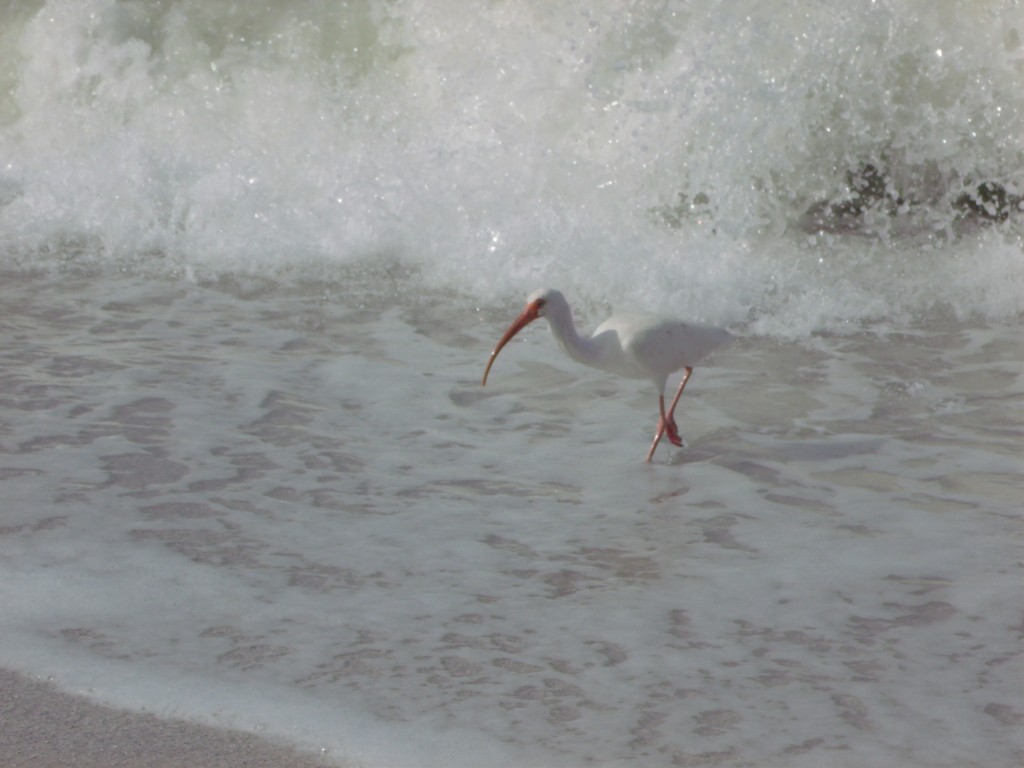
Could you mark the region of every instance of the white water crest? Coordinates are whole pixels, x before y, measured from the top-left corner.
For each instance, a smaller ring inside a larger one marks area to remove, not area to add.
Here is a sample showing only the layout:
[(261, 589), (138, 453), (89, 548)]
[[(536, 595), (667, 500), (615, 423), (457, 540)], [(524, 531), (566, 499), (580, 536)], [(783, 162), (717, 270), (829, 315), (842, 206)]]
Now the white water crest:
[[(718, 321), (755, 320), (765, 332), (792, 335), (890, 315), (916, 316), (937, 307), (960, 316), (1010, 317), (1021, 309), (1019, 196), (1024, 165), (1024, 51), (1021, 10), (1015, 2), (876, 2), (853, 8), (839, 4), (729, 3), (498, 4), (468, 12), (459, 2), (352, 2), (318, 5), (86, 0), (10, 6), (0, 41), (5, 96), (0, 104), (0, 244), (5, 261), (48, 268), (66, 261), (206, 277), (233, 274), (332, 276), (340, 264), (413, 270), (428, 282), (491, 302), (555, 283), (597, 303), (639, 303)], [(984, 183), (1003, 194), (1014, 220), (984, 227), (965, 205)], [(868, 166), (880, 170), (885, 199), (850, 202), (856, 175)], [(829, 201), (866, 209), (822, 228), (808, 211)]]

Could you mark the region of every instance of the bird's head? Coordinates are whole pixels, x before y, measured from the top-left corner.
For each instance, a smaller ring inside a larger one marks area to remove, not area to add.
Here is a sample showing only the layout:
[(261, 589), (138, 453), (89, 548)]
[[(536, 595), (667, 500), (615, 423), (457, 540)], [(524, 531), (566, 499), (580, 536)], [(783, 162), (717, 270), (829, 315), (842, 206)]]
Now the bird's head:
[(481, 384), (485, 386), (489, 372), (499, 352), (517, 333), (530, 323), (540, 317), (544, 317), (548, 312), (563, 305), (567, 308), (567, 303), (563, 295), (557, 289), (541, 289), (533, 293), (528, 297), (526, 306), (520, 315), (513, 321), (497, 344), (491, 355), (483, 376)]
[(562, 293), (556, 289), (548, 288), (535, 291), (528, 297), (525, 310), (529, 310), (532, 306), (537, 317), (544, 317), (550, 309), (560, 305), (567, 306), (567, 302)]

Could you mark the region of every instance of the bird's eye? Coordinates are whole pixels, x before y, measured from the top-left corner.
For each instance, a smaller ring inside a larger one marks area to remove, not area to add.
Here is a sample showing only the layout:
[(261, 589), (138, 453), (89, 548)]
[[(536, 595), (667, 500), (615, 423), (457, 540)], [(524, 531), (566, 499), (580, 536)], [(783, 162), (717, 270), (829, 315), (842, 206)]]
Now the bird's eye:
[(546, 299), (538, 299), (536, 302), (536, 306), (538, 310), (545, 308), (546, 302), (547, 304)]

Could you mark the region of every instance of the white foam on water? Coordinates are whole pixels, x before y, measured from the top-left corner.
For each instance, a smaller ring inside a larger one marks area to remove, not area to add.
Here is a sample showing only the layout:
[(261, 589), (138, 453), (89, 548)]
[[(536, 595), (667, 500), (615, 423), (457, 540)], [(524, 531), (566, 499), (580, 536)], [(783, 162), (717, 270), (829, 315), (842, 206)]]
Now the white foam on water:
[[(1001, 319), (1021, 311), (1019, 199), (1023, 152), (1022, 11), (1012, 2), (875, 3), (856, 10), (751, 2), (696, 8), (606, 3), (584, 9), (524, 3), (467, 14), (461, 2), (350, 2), (342, 8), (89, 0), (10, 9), (0, 45), (7, 94), (0, 106), (0, 250), (5, 261), (40, 268), (93, 264), (172, 274), (330, 277), (351, 263), (416, 271), (428, 282), (490, 303), (527, 293), (541, 284), (561, 285), (593, 304), (637, 303), (717, 322), (754, 320), (764, 332), (791, 336), (896, 315), (916, 316), (934, 306)], [(856, 199), (857, 179), (867, 165), (879, 170), (877, 197)], [(1004, 223), (978, 227), (964, 195)], [(823, 229), (811, 211), (839, 211)]]
[(499, 323), (445, 307), (439, 294), (401, 303), (366, 289), (331, 301), (305, 291), (242, 295), (143, 278), (81, 282), (37, 277), (6, 291), (4, 486), (9, 499), (3, 532), (4, 660), (109, 702), (253, 729), (365, 765), (613, 765), (662, 759), (724, 765), (837, 764), (1010, 764), (1021, 752), (1011, 730), (1019, 709), (1018, 632), (1019, 438), (1013, 415), (1022, 390), (1019, 335), (1008, 329), (935, 329), (885, 341), (865, 334), (799, 344), (744, 339), (696, 374), (679, 416), (690, 445), (661, 453), (655, 467), (641, 463), (656, 410), (647, 386), (573, 368), (539, 329), (505, 351), (486, 390), (477, 380)]

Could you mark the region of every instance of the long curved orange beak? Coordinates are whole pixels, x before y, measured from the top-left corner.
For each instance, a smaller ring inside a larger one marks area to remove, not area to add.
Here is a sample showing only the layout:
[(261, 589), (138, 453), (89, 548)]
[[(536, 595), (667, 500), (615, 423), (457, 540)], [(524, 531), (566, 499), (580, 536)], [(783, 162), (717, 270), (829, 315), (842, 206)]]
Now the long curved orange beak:
[(503, 335), (492, 352), (481, 381), (481, 387), (486, 385), (489, 372), (497, 356), (501, 350), (508, 342), (513, 337), (528, 324), (540, 317), (539, 313), (540, 309), (539, 303), (535, 301), (528, 304), (524, 310), (508, 328)]

